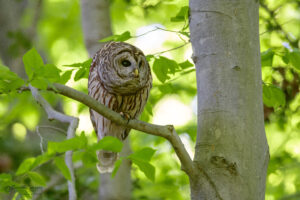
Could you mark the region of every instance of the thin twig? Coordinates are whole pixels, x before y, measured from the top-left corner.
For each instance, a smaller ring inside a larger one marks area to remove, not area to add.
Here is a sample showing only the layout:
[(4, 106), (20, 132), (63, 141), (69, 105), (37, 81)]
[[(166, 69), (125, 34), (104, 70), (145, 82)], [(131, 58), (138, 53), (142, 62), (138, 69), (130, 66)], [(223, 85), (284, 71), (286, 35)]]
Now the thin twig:
[(43, 154), (44, 153), (43, 146), (43, 138), (39, 131), (39, 126), (36, 127), (36, 132), (38, 135), (40, 139), (40, 143), (41, 153)]
[(171, 51), (176, 50), (185, 46), (191, 42), (187, 42), (183, 44), (174, 48), (159, 52), (158, 52), (152, 55), (158, 55)]
[[(63, 114), (54, 110), (51, 106), (40, 94), (37, 89), (30, 85), (29, 84), (29, 88), (32, 94), (35, 99), (43, 108), (46, 112), (49, 120), (55, 119), (65, 123), (69, 123), (70, 124), (67, 132), (67, 139), (73, 138), (75, 136), (75, 132), (78, 125), (78, 118), (77, 118)], [(69, 200), (76, 200), (77, 198), (75, 184), (75, 180), (73, 164), (72, 159), (72, 151), (67, 151), (65, 155), (65, 161), (71, 175), (71, 181), (68, 181)]]
[(159, 29), (158, 28), (154, 28), (156, 29), (153, 29), (144, 33), (140, 34), (141, 35), (132, 36), (132, 38), (137, 38), (143, 36), (147, 34), (155, 31)]

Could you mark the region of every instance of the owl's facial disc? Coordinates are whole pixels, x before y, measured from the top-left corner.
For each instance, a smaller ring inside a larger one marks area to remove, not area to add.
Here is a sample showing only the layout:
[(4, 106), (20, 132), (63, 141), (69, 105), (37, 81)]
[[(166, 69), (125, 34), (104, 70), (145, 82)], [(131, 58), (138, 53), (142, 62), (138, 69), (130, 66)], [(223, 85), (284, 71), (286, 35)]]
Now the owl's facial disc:
[(140, 78), (139, 77), (139, 67), (140, 63), (138, 61), (140, 60), (135, 60), (138, 58), (135, 58), (129, 51), (125, 51), (116, 56), (116, 60), (115, 67), (117, 74), (124, 79), (124, 78), (128, 80), (127, 81)]
[(99, 68), (99, 70), (106, 69), (104, 73), (99, 72), (101, 79), (106, 80), (106, 88), (112, 92), (120, 93), (124, 93), (128, 94), (136, 92), (145, 86), (149, 80), (149, 75), (150, 71), (145, 57), (141, 51), (134, 49), (128, 48), (124, 48), (110, 56), (112, 63), (108, 65), (107, 64), (107, 68)]

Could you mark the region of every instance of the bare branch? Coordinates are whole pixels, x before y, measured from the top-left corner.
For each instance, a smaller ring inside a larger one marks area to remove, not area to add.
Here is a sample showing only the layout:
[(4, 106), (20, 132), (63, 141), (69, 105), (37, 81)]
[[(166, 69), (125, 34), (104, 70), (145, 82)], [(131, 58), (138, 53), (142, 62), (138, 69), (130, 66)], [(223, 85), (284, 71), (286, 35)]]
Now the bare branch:
[[(67, 139), (73, 138), (75, 135), (76, 127), (77, 129), (79, 119), (74, 117), (63, 114), (54, 110), (48, 102), (39, 94), (38, 90), (30, 85), (29, 84), (29, 88), (32, 94), (35, 99), (43, 108), (47, 113), (49, 121), (50, 120), (55, 119), (65, 123), (69, 123), (70, 124), (67, 132)], [(69, 200), (76, 200), (77, 198), (75, 186), (75, 180), (73, 164), (72, 159), (72, 151), (67, 151), (65, 155), (65, 161), (71, 175), (71, 181), (68, 181)]]

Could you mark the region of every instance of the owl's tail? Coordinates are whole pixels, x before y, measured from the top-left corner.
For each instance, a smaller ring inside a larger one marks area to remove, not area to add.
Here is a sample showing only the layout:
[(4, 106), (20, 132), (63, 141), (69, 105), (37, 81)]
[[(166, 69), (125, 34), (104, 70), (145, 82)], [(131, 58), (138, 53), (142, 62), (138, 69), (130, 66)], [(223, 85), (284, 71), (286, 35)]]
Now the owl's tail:
[(115, 162), (118, 158), (118, 153), (113, 152), (109, 151), (101, 150), (98, 152), (97, 152), (99, 163), (97, 164), (97, 168), (100, 173), (108, 173), (112, 172), (114, 168), (114, 164)]

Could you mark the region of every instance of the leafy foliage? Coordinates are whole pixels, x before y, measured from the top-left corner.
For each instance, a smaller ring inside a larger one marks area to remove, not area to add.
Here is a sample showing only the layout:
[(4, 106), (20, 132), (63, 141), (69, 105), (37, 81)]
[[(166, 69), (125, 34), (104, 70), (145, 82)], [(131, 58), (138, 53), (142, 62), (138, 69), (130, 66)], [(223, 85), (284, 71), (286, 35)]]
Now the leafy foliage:
[(273, 49), (268, 49), (268, 50), (261, 53), (261, 63), (262, 67), (267, 66), (272, 66), (274, 54), (275, 53), (271, 50)]
[(155, 179), (155, 167), (149, 163), (149, 162), (154, 154), (155, 152), (156, 151), (150, 148), (144, 148), (132, 154), (128, 157), (134, 164), (138, 166), (141, 171), (146, 175), (146, 177), (152, 181), (156, 180)]
[(263, 101), (265, 105), (269, 107), (273, 107), (276, 108), (281, 106), (285, 106), (286, 101), (285, 100), (285, 95), (280, 88), (270, 85), (265, 85), (264, 83), (263, 88)]
[(79, 136), (70, 139), (59, 142), (53, 142), (49, 141), (48, 144), (48, 153), (52, 154), (55, 153), (62, 153), (71, 150), (75, 150), (85, 148), (87, 144), (87, 140), (83, 133), (81, 136), (77, 137)]
[(184, 6), (182, 7), (181, 8), (179, 12), (178, 12), (176, 16), (171, 18), (171, 22), (179, 22), (186, 21), (188, 19), (189, 13), (189, 8), (188, 6)]
[(27, 174), (33, 182), (35, 185), (42, 186), (46, 186), (46, 181), (43, 176), (42, 177), (39, 173), (35, 172), (28, 172)]
[(22, 86), (24, 83), (24, 81), (19, 77), (14, 72), (10, 71), (8, 67), (0, 65), (0, 93), (7, 93), (11, 91), (15, 90)]
[(295, 69), (300, 70), (300, 50), (296, 48), (293, 51), (288, 54), (288, 58), (290, 62), (292, 65), (293, 67), (294, 65)]
[[(75, 74), (74, 81), (77, 81), (83, 78), (88, 78), (89, 70), (90, 66), (92, 62), (92, 59), (89, 59), (85, 61), (80, 63), (76, 63), (68, 65), (64, 65), (68, 67), (78, 68), (77, 72)], [(69, 74), (64, 75), (67, 77), (65, 78), (70, 78), (71, 74), (74, 69), (72, 70), (67, 71), (65, 72)]]
[(28, 76), (29, 80), (31, 80), (34, 76), (35, 72), (40, 70), (44, 64), (42, 59), (38, 52), (37, 52), (35, 48), (34, 48), (30, 50), (23, 56), (23, 61), (27, 76)]
[(60, 171), (66, 179), (70, 181), (72, 180), (70, 172), (66, 164), (65, 165), (65, 161), (63, 157), (56, 157), (54, 158), (55, 164)]
[(119, 41), (123, 42), (131, 38), (132, 38), (132, 37), (129, 31), (126, 31), (121, 34), (119, 35), (113, 35), (100, 40), (99, 42), (103, 42), (114, 41)]
[(90, 149), (93, 150), (98, 150), (100, 149), (115, 152), (120, 152), (122, 150), (123, 144), (120, 140), (114, 137), (110, 136), (107, 136), (102, 139), (96, 144), (91, 147)]
[(153, 71), (160, 82), (164, 83), (171, 78), (172, 75), (175, 75), (176, 72), (181, 72), (181, 74), (188, 72), (192, 72), (194, 70), (190, 71), (184, 71), (182, 70), (188, 69), (194, 66), (194, 65), (187, 60), (184, 62), (178, 64), (177, 62), (168, 58), (163, 56), (159, 56), (159, 57), (154, 59), (153, 67)]

